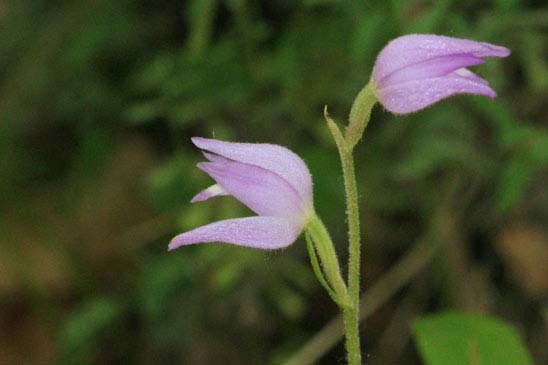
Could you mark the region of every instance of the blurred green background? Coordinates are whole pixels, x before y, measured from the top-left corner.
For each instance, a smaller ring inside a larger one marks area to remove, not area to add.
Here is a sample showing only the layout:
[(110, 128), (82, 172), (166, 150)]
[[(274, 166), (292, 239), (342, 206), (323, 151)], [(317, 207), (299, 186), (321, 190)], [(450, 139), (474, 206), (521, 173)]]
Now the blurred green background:
[[(449, 309), (490, 315), (509, 325), (520, 337), (538, 364), (548, 364), (548, 101), (548, 7), (544, 1), (508, 0), (431, 1), (253, 0), (117, 0), (3, 0), (0, 5), (0, 364), (282, 364), (300, 349), (339, 312), (312, 275), (303, 238), (285, 250), (266, 252), (217, 244), (192, 246), (166, 253), (171, 236), (204, 223), (250, 213), (231, 197), (191, 205), (188, 200), (211, 181), (194, 166), (203, 157), (190, 143), (191, 136), (283, 144), (302, 156), (314, 174), (315, 206), (334, 236), (343, 266), (346, 258), (344, 204), (338, 156), (321, 115), (326, 103), (334, 119), (344, 121), (356, 93), (367, 83), (376, 55), (389, 40), (405, 33), (434, 33), (495, 43), (513, 49), (508, 59), (492, 60), (475, 69), (500, 95), (495, 101), (477, 96), (457, 96), (414, 115), (397, 118), (377, 106), (356, 158), (361, 202), (364, 246), (363, 280), (366, 291), (380, 282), (389, 293), (371, 290), (370, 300), (378, 305), (363, 324), (362, 339), (368, 365), (415, 364), (422, 362), (417, 345), (432, 326), (419, 318)], [(321, 348), (321, 364), (344, 364), (341, 341)], [(471, 346), (470, 365), (475, 365), (476, 349)]]

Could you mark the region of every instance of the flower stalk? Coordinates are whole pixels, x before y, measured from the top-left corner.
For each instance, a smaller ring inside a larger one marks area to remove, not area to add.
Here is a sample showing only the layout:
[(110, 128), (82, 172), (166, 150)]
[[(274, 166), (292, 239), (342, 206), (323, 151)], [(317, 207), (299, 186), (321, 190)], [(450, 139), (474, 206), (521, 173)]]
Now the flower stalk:
[(324, 110), (324, 115), (331, 133), (336, 143), (340, 157), (343, 172), (348, 228), (349, 249), (348, 268), (348, 293), (349, 305), (343, 309), (343, 316), (346, 338), (346, 346), (348, 365), (361, 365), (361, 353), (359, 331), (359, 311), (361, 247), (360, 238), (360, 223), (358, 195), (353, 154), (354, 147), (360, 140), (369, 122), (372, 108), (377, 102), (373, 86), (370, 81), (358, 94), (353, 104), (349, 117), (349, 122), (344, 137), (337, 125), (332, 119), (327, 111), (327, 106)]
[(360, 225), (358, 195), (353, 154), (353, 149), (361, 138), (370, 119), (371, 111), (377, 100), (373, 91), (371, 84), (367, 84), (360, 92), (353, 104), (350, 114), (349, 123), (344, 137), (336, 124), (329, 115), (325, 107), (324, 116), (338, 149), (342, 166), (346, 201), (346, 210), (348, 226), (349, 247), (348, 270), (348, 293), (349, 305), (343, 309), (343, 317), (345, 326), (347, 359), (349, 365), (361, 365), (361, 355), (359, 331), (359, 311), (360, 277), (361, 248), (360, 237)]
[(351, 365), (357, 365), (361, 364), (361, 356), (359, 336), (359, 320), (358, 315), (360, 287), (360, 231), (359, 216), (358, 195), (355, 175), (354, 160), (351, 150), (347, 149), (346, 151), (340, 151), (341, 160), (343, 171), (346, 198), (349, 242), (348, 277), (348, 290), (350, 303), (349, 308), (344, 313), (344, 319), (347, 337), (346, 347), (348, 354), (348, 363)]

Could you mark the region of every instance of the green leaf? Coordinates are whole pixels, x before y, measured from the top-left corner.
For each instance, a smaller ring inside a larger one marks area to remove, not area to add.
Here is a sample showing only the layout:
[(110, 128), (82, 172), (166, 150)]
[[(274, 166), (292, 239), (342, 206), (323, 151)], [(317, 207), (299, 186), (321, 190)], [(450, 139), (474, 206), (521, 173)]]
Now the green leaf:
[(413, 327), (414, 337), (425, 365), (527, 365), (534, 364), (531, 357), (515, 330), (503, 322), (493, 318), (482, 315), (456, 312), (446, 312), (425, 317), (415, 322)]

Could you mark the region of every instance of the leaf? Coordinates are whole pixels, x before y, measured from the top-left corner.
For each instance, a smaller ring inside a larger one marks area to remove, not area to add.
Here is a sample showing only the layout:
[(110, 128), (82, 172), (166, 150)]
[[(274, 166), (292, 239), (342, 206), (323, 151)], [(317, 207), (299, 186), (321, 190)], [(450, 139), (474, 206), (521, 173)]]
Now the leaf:
[(529, 365), (534, 364), (531, 357), (515, 330), (504, 322), (483, 315), (457, 312), (446, 312), (425, 317), (415, 322), (413, 326), (414, 337), (425, 365)]

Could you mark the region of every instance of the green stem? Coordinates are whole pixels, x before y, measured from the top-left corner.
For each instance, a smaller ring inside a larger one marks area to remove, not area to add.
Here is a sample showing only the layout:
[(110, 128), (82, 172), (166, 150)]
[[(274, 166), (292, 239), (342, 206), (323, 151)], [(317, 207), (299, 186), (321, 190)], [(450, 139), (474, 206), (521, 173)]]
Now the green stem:
[(359, 309), (360, 279), (360, 239), (359, 216), (358, 197), (352, 149), (347, 141), (343, 136), (336, 124), (329, 115), (326, 107), (324, 110), (324, 115), (337, 146), (340, 156), (343, 173), (346, 201), (349, 236), (348, 290), (349, 305), (343, 309), (343, 316), (345, 331), (346, 342), (345, 344), (349, 365), (361, 365), (361, 355), (359, 333)]
[(346, 199), (348, 227), (349, 231), (349, 249), (348, 272), (348, 293), (350, 304), (347, 310), (344, 311), (344, 319), (346, 335), (346, 347), (348, 354), (348, 361), (349, 365), (361, 365), (361, 357), (359, 333), (359, 315), (358, 311), (359, 305), (360, 283), (360, 233), (359, 216), (358, 195), (355, 175), (354, 160), (350, 149), (339, 150), (342, 164)]
[(349, 365), (361, 365), (361, 356), (359, 330), (359, 306), (360, 284), (360, 229), (358, 195), (353, 154), (353, 149), (361, 138), (369, 121), (372, 109), (377, 100), (374, 91), (374, 85), (370, 82), (358, 94), (353, 104), (349, 118), (349, 124), (346, 129), (344, 137), (336, 124), (330, 117), (327, 111), (327, 106), (324, 110), (324, 115), (337, 146), (340, 156), (343, 173), (346, 201), (349, 243), (348, 276), (348, 295), (349, 305), (343, 308), (343, 316), (346, 338), (346, 348)]

